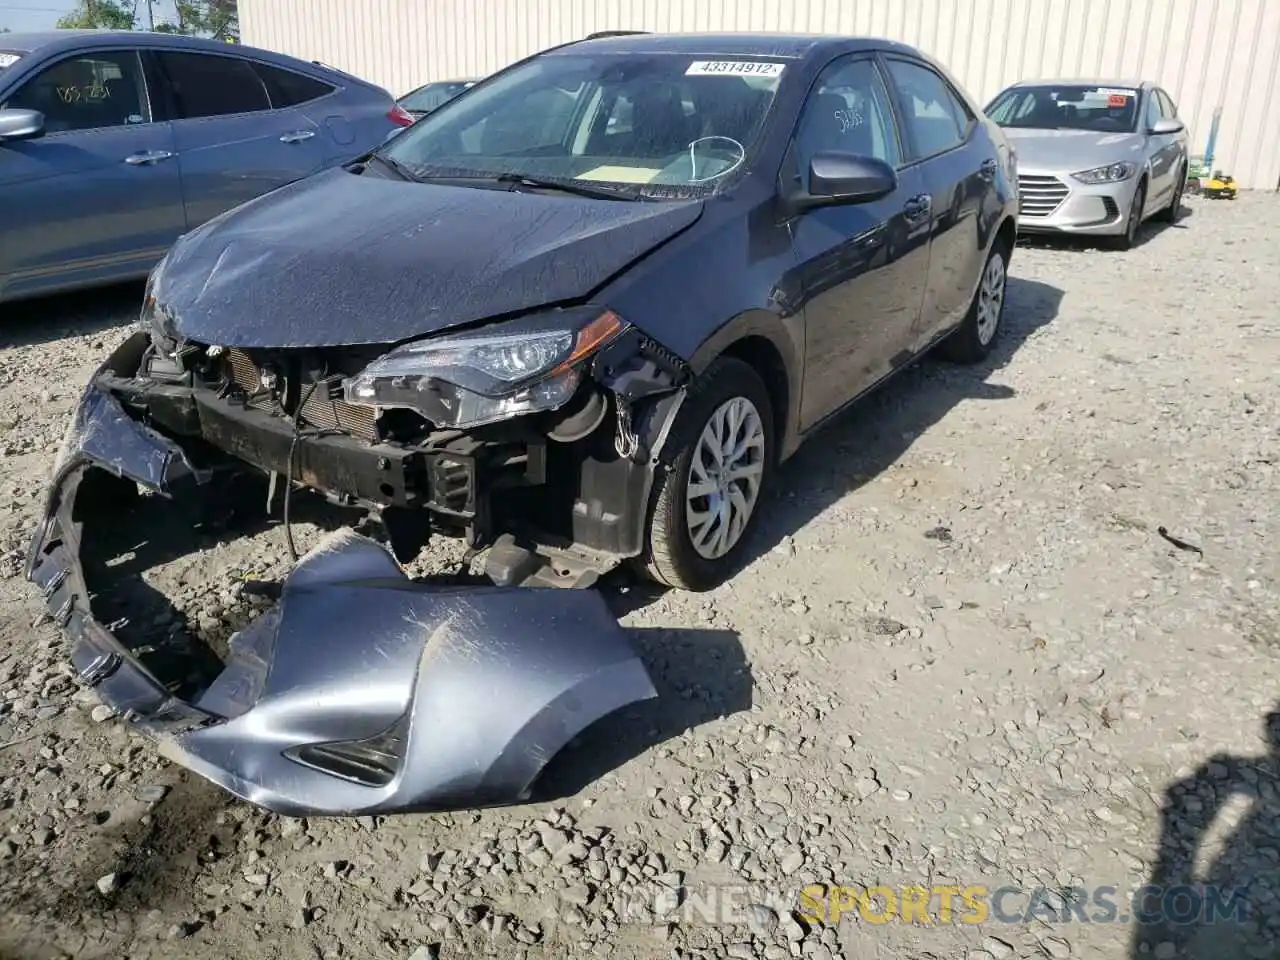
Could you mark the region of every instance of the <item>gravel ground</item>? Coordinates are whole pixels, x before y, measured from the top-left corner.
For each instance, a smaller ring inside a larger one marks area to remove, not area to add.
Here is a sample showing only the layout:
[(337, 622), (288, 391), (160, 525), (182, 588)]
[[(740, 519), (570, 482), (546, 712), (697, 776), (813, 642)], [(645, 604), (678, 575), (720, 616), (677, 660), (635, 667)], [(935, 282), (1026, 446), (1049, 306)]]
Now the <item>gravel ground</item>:
[[(1000, 357), (980, 371), (924, 362), (856, 410), (789, 465), (755, 540), (756, 560), (732, 582), (710, 595), (655, 595), (638, 587), (609, 588), (665, 696), (602, 722), (548, 771), (546, 802), (485, 813), (350, 821), (281, 819), (253, 809), (161, 760), (72, 677), (60, 637), (19, 570), (59, 439), (80, 387), (135, 313), (136, 288), (8, 308), (0, 341), (0, 550), (0, 957), (51, 957), (392, 957), (912, 958), (1280, 957), (1280, 730), (1266, 739), (1280, 631), (1280, 197), (1244, 194), (1236, 203), (1191, 200), (1186, 217), (1128, 253), (1036, 244), (1016, 253)], [(276, 526), (246, 540), (217, 545), (147, 573), (212, 644), (247, 615), (228, 588), (231, 574), (284, 568), (284, 536)], [(1152, 878), (1161, 883), (1247, 883), (1247, 922), (1179, 930), (1126, 924), (1128, 891)], [(830, 891), (846, 908), (835, 923), (795, 897), (812, 883), (838, 887), (1016, 887), (982, 914), (966, 907), (880, 923), (883, 900)], [(1098, 888), (1116, 888), (1117, 922), (1106, 922), (1105, 897), (1072, 907)], [(444, 544), (424, 564), (443, 570), (460, 555)]]

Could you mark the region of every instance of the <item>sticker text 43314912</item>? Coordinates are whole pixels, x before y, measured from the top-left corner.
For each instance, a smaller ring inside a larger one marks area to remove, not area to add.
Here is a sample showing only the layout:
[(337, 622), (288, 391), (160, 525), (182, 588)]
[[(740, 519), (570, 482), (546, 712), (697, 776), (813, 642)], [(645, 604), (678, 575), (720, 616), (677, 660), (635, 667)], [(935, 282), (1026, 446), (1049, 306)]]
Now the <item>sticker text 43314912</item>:
[(750, 61), (694, 61), (685, 72), (687, 76), (723, 75), (772, 78), (781, 77), (786, 64), (776, 62)]

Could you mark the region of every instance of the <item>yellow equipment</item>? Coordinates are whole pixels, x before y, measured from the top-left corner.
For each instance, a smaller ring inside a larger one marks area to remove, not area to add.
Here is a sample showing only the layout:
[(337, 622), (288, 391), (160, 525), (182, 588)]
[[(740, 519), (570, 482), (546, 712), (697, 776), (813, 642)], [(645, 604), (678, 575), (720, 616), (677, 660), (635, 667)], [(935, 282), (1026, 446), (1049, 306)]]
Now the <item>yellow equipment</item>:
[(1210, 178), (1202, 182), (1201, 192), (1204, 197), (1214, 198), (1236, 199), (1237, 194), (1236, 183), (1232, 177), (1220, 171), (1215, 171)]

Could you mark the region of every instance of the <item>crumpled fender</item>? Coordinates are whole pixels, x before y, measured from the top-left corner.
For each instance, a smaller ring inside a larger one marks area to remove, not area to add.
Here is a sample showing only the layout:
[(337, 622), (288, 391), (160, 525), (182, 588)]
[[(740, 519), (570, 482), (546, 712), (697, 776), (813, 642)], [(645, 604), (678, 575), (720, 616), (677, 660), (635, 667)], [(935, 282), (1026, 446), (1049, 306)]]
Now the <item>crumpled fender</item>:
[[(549, 759), (586, 727), (624, 705), (657, 696), (647, 671), (598, 592), (490, 587), (443, 587), (409, 580), (387, 549), (349, 530), (332, 534), (307, 555), (284, 582), (279, 602), (234, 638), (226, 668), (203, 693), (189, 702), (175, 698), (95, 616), (79, 559), (80, 542), (93, 534), (91, 510), (75, 511), (75, 496), (85, 475), (101, 469), (164, 495), (174, 494), (179, 477), (196, 481), (181, 487), (197, 490), (204, 479), (178, 444), (132, 419), (111, 395), (90, 385), (64, 442), (45, 514), (29, 553), (28, 577), (43, 589), (50, 612), (74, 639), (72, 664), (105, 701), (158, 743), (160, 752), (244, 799), (285, 815), (336, 815), (460, 809), (522, 802)], [(367, 766), (331, 763), (351, 746), (380, 760)]]

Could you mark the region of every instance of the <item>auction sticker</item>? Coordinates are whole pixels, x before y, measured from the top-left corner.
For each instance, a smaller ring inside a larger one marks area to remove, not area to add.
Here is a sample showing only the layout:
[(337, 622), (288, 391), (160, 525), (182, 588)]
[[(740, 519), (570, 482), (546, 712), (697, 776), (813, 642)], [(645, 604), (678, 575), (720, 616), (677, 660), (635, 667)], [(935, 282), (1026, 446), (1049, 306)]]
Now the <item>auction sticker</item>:
[(1130, 98), (1125, 94), (1108, 94), (1108, 107), (1124, 107), (1127, 105)]
[(694, 61), (686, 71), (686, 76), (714, 75), (755, 76), (773, 78), (781, 76), (786, 65), (778, 62), (744, 61)]
[(0, 68), (4, 68), (10, 66), (15, 63), (21, 58), (18, 54), (0, 53)]

